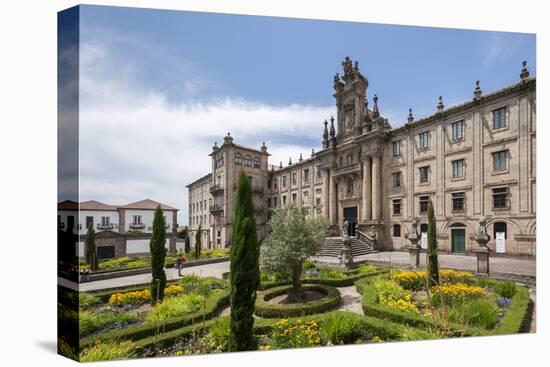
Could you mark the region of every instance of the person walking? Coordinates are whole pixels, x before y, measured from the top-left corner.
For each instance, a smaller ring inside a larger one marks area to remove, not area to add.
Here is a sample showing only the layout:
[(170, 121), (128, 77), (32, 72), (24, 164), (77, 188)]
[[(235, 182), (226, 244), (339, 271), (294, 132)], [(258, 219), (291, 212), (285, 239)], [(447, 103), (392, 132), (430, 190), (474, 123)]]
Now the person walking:
[(180, 277), (182, 276), (181, 271), (182, 267), (183, 269), (183, 264), (185, 261), (185, 259), (181, 253), (180, 253), (177, 259), (176, 263), (178, 271), (178, 276)]

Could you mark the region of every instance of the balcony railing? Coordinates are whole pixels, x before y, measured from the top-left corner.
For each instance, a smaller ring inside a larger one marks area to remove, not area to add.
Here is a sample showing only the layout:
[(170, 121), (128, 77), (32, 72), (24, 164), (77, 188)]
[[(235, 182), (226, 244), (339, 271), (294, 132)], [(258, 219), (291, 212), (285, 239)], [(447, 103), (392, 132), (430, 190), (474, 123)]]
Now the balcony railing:
[(210, 193), (215, 194), (213, 193), (219, 192), (224, 190), (223, 185), (219, 184), (215, 184), (210, 186)]
[(98, 223), (97, 225), (97, 229), (112, 229), (114, 228), (114, 224), (113, 223), (105, 224)]
[(210, 213), (215, 214), (219, 213), (223, 213), (223, 205), (221, 204), (212, 204), (214, 205), (210, 205), (209, 208)]
[(333, 176), (337, 176), (349, 174), (353, 173), (357, 173), (361, 171), (361, 164), (359, 163), (356, 163), (346, 166), (339, 167), (333, 170)]
[(145, 228), (145, 224), (141, 223), (130, 223), (129, 226), (129, 228), (134, 229), (143, 229)]

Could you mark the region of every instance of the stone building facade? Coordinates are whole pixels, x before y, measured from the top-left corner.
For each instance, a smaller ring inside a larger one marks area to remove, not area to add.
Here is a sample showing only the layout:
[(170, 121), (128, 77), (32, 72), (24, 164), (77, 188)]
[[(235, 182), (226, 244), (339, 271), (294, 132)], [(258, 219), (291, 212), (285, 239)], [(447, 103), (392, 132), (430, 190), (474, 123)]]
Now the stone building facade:
[[(367, 99), (368, 79), (359, 72), (358, 63), (346, 58), (343, 62), (343, 76), (335, 74), (333, 83), (337, 117), (324, 122), (322, 149), (307, 157), (276, 166), (268, 165), (268, 154), (265, 144), (258, 150), (236, 145), (228, 133), (222, 146), (214, 146), (212, 152), (212, 173), (200, 179), (209, 181), (208, 210), (214, 216), (210, 227), (214, 246), (224, 246), (230, 243), (234, 191), (238, 172), (243, 168), (252, 179), (260, 229), (265, 224), (270, 209), (288, 204), (306, 207), (310, 216), (325, 215), (335, 235), (347, 218), (358, 236), (375, 227), (378, 250), (405, 250), (413, 218), (418, 219), (422, 233), (427, 231), (427, 205), (432, 201), (436, 215), (439, 249), (451, 253), (470, 253), (476, 245), (473, 239), (480, 217), (485, 215), (491, 238), (488, 246), (497, 253), (518, 256), (536, 256), (536, 79), (530, 76), (524, 62), (517, 84), (486, 94), (477, 81), (470, 101), (447, 108), (440, 97), (433, 114), (416, 121), (410, 109), (407, 124), (393, 129), (389, 121), (381, 115), (376, 94), (370, 109)], [(198, 181), (188, 186), (191, 204), (191, 189)], [(495, 239), (500, 238), (498, 250)]]

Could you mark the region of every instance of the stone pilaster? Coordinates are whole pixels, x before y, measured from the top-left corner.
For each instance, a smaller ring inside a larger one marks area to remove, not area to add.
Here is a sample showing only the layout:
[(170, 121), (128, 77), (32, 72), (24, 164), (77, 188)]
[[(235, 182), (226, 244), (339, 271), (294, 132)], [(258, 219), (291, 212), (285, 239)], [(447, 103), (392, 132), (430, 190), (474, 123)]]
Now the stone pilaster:
[(371, 220), (372, 216), (372, 209), (371, 186), (371, 172), (370, 174), (371, 167), (370, 162), (370, 158), (366, 157), (368, 158), (363, 162), (363, 171), (362, 194), (362, 220), (367, 221)]
[(380, 215), (381, 208), (380, 204), (381, 196), (380, 198), (381, 191), (380, 184), (380, 156), (377, 155), (372, 157), (372, 220), (380, 220), (381, 216)]
[(329, 202), (330, 220), (329, 220), (331, 225), (337, 224), (337, 199), (336, 184), (335, 180), (331, 177), (329, 177)]
[(329, 169), (325, 169), (324, 171), (324, 175), (323, 180), (324, 180), (323, 187), (323, 216), (327, 219), (329, 218), (330, 196), (329, 197), (330, 185), (330, 173)]

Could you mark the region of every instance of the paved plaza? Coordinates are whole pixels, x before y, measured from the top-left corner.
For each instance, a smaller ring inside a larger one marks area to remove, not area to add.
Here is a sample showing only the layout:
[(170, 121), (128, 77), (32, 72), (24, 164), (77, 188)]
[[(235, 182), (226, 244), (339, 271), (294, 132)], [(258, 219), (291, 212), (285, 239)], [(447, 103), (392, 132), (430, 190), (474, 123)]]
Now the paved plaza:
[[(492, 275), (503, 275), (529, 277), (536, 277), (536, 259), (526, 259), (499, 257), (492, 257), (490, 260), (490, 269)], [(118, 278), (82, 283), (80, 285), (80, 291), (90, 291), (115, 288), (149, 283), (151, 279), (151, 273)], [(380, 252), (356, 257), (353, 259), (358, 263), (370, 263), (379, 265), (402, 266), (407, 266), (409, 260), (407, 252)], [(439, 261), (441, 268), (450, 268), (459, 270), (476, 271), (476, 256), (440, 254)], [(182, 269), (182, 274), (195, 274), (201, 276), (210, 276), (222, 278), (222, 274), (229, 271), (229, 261), (224, 262), (190, 267)], [(319, 257), (317, 259), (326, 264), (337, 264), (339, 259), (332, 257)], [(167, 280), (177, 279), (178, 277), (176, 269), (166, 269)], [(77, 285), (64, 279), (60, 278), (60, 284), (64, 285), (75, 290)], [(421, 255), (421, 266), (425, 266), (425, 256)]]
[[(503, 274), (523, 276), (536, 277), (536, 259), (500, 257), (490, 257), (490, 272), (493, 274)], [(354, 257), (354, 261), (358, 263), (368, 263), (392, 265), (397, 266), (401, 265), (406, 266), (409, 264), (409, 256), (408, 252), (400, 252), (395, 251), (391, 252), (380, 252)], [(438, 259), (441, 268), (449, 268), (476, 272), (476, 256), (462, 255), (439, 254)], [(338, 259), (333, 257), (319, 257), (318, 260), (327, 264), (338, 264)], [(425, 254), (421, 254), (420, 258), (421, 266), (425, 266)]]

